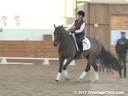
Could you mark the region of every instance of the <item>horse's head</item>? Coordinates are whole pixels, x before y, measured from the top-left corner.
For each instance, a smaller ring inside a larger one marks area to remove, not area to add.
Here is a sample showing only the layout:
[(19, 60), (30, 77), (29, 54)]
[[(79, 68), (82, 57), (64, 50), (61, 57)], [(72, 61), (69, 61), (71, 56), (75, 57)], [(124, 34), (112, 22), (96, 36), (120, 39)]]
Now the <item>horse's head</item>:
[(54, 40), (53, 44), (56, 48), (60, 43), (61, 39), (61, 35), (62, 36), (64, 32), (63, 33), (64, 29), (63, 25), (61, 26), (56, 27), (54, 24), (55, 31), (54, 29)]

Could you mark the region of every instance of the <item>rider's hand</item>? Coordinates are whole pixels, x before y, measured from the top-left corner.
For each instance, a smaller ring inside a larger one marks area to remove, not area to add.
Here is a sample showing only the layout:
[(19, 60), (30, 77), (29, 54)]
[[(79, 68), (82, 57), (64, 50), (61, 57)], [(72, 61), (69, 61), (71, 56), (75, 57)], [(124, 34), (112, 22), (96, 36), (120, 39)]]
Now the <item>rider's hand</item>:
[(71, 31), (71, 33), (75, 33), (75, 31)]

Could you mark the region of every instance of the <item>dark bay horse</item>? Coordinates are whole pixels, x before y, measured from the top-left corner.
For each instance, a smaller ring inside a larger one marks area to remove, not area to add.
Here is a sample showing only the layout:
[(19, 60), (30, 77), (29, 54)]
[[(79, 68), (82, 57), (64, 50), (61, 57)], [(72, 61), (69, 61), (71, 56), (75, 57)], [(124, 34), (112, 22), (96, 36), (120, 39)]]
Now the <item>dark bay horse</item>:
[[(63, 26), (56, 27), (54, 24), (55, 29), (54, 34), (54, 40), (53, 44), (55, 47), (60, 46), (58, 47), (59, 59), (59, 65), (60, 63), (58, 73), (56, 79), (56, 81), (59, 81), (61, 77), (62, 69), (64, 73), (64, 75), (68, 80), (69, 76), (67, 70), (68, 65), (73, 61), (76, 55), (77, 51), (76, 46), (74, 42), (74, 38), (70, 35), (69, 34), (65, 29)], [(86, 66), (84, 71), (82, 73), (78, 79), (79, 80), (83, 79), (87, 73), (90, 69), (90, 68), (92, 65), (95, 71), (95, 76), (94, 80), (98, 80), (99, 79), (98, 68), (97, 63), (96, 65), (96, 61), (99, 57), (101, 59), (102, 63), (102, 64), (105, 68), (112, 69), (113, 69), (119, 72), (121, 69), (122, 71), (122, 67), (121, 65), (116, 58), (107, 51), (105, 49), (103, 46), (97, 39), (93, 38), (89, 38), (89, 39), (91, 42), (91, 48), (89, 50), (83, 51), (83, 58), (86, 58), (88, 61), (87, 66)], [(66, 63), (64, 64), (63, 64), (65, 59), (67, 59)]]

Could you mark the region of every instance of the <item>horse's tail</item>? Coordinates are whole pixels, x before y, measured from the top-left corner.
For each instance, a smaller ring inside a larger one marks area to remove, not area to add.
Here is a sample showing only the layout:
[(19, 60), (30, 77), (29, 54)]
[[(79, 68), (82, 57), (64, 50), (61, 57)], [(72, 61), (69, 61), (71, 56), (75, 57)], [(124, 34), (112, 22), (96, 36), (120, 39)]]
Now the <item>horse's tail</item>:
[(108, 51), (103, 47), (105, 46), (102, 46), (101, 55), (100, 57), (102, 61), (103, 66), (108, 69), (113, 69), (117, 71), (118, 71), (122, 70), (122, 66), (119, 62), (119, 60), (115, 57)]

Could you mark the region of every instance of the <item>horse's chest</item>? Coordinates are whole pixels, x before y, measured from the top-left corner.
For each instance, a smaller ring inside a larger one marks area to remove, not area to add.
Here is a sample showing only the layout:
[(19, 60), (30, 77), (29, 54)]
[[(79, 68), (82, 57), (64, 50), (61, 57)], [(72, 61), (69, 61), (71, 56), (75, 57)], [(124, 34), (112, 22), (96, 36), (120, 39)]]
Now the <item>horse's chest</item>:
[(66, 58), (70, 56), (73, 56), (75, 52), (71, 51), (73, 50), (68, 50), (62, 51), (62, 49), (59, 53), (59, 55)]

